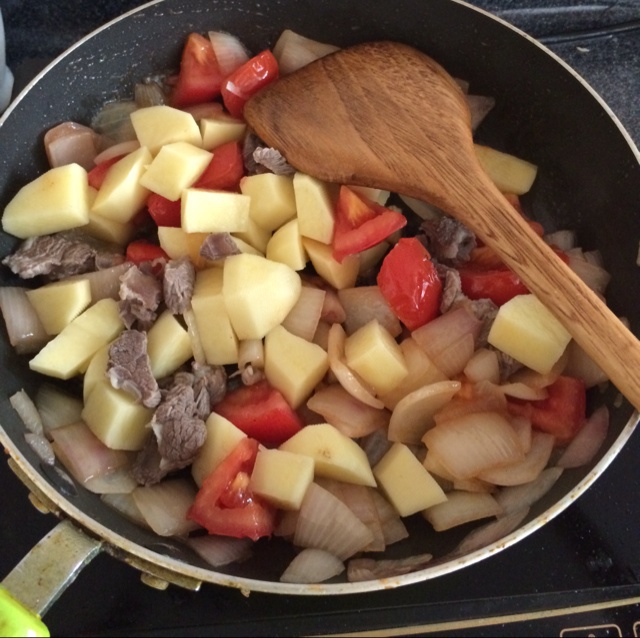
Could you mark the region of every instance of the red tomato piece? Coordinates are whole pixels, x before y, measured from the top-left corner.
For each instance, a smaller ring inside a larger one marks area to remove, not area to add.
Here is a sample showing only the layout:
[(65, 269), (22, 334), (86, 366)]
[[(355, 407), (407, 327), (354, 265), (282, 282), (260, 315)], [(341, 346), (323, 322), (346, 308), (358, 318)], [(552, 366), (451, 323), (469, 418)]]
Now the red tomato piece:
[(225, 398), (214, 406), (214, 411), (225, 417), (250, 437), (254, 438), (267, 447), (276, 447), (288, 439), (302, 428), (303, 422), (287, 402), (283, 395), (265, 380), (264, 380), (252, 385), (240, 387), (228, 393)]
[(335, 220), (333, 243), (333, 256), (340, 264), (346, 256), (359, 253), (378, 244), (406, 225), (407, 221), (404, 215), (381, 206), (356, 193), (346, 186), (341, 186), (335, 210), (336, 215)]
[(210, 533), (240, 538), (247, 537), (255, 540), (272, 534), (275, 522), (275, 509), (252, 494), (248, 487), (248, 478), (253, 468), (258, 449), (258, 441), (248, 437), (239, 442), (227, 457), (205, 478), (193, 504), (187, 514), (187, 518), (195, 521), (206, 529)]
[(150, 215), (157, 226), (181, 227), (181, 203), (180, 199), (173, 201), (155, 193), (151, 193), (147, 200), (147, 208)]
[(564, 444), (570, 441), (582, 427), (586, 420), (586, 390), (585, 383), (579, 379), (567, 376), (561, 376), (548, 387), (548, 397), (539, 401), (525, 401), (514, 399), (508, 399), (508, 409), (512, 414), (526, 417), (530, 419), (534, 428), (552, 434), (556, 437), (556, 444)]
[(278, 62), (269, 49), (265, 50), (246, 62), (227, 77), (222, 84), (221, 91), (224, 104), (231, 115), (238, 118), (242, 117), (245, 104), (252, 95), (278, 78), (279, 72)]
[(99, 190), (103, 183), (110, 168), (119, 160), (124, 156), (120, 155), (101, 162), (98, 164), (88, 172), (88, 180), (89, 186)]
[(475, 300), (487, 298), (492, 300), (498, 306), (502, 305), (517, 295), (526, 294), (528, 289), (514, 272), (504, 267), (492, 269), (482, 269), (470, 267), (459, 267), (458, 271), (460, 275), (462, 292), (470, 298)]
[(382, 294), (402, 323), (412, 331), (435, 318), (439, 313), (442, 288), (442, 284), (428, 251), (416, 237), (401, 238), (398, 242), (384, 258), (376, 280)]
[(209, 39), (197, 33), (191, 33), (188, 37), (182, 53), (180, 68), (176, 83), (171, 95), (171, 105), (176, 108), (181, 108), (191, 105), (210, 101), (219, 95), (223, 78), (217, 61), (213, 47)]
[(152, 261), (156, 259), (169, 259), (169, 258), (165, 251), (159, 246), (143, 240), (137, 240), (128, 244), (125, 257), (127, 261), (130, 261), (137, 265), (146, 261)]
[(234, 141), (223, 144), (213, 150), (213, 156), (210, 163), (194, 185), (195, 188), (199, 188), (215, 190), (239, 191), (239, 183), (244, 174), (244, 164), (241, 146), (239, 142)]

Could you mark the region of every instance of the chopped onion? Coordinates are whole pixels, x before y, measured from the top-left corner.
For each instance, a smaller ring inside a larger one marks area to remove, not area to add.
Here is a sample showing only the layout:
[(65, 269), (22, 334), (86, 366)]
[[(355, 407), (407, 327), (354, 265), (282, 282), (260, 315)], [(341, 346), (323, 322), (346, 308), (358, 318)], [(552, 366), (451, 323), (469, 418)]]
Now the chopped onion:
[(477, 493), (491, 493), (496, 490), (496, 486), (478, 478), (470, 478), (468, 479), (454, 479), (450, 488), (445, 492), (457, 491), (461, 491)]
[(242, 42), (235, 36), (225, 32), (215, 31), (209, 31), (208, 36), (213, 48), (217, 62), (223, 77), (228, 76), (250, 59), (249, 52)]
[(298, 547), (323, 549), (344, 560), (362, 550), (373, 541), (373, 535), (367, 526), (338, 498), (325, 489), (315, 483), (311, 483), (304, 496), (299, 514), (293, 541)]
[(114, 158), (126, 155), (140, 148), (140, 143), (136, 140), (129, 140), (110, 145), (94, 158), (94, 164), (98, 164)]
[(422, 512), (423, 516), (433, 527), (437, 531), (444, 531), (463, 524), (498, 515), (502, 513), (502, 508), (490, 493), (474, 492), (454, 491), (447, 493), (447, 501), (435, 505)]
[(273, 53), (278, 62), (279, 70), (281, 75), (285, 75), (292, 72), (323, 56), (338, 50), (336, 46), (319, 42), (305, 37), (296, 33), (292, 30), (286, 29), (280, 35), (273, 48)]
[(329, 330), (328, 341), (328, 351), (329, 363), (331, 370), (345, 390), (355, 398), (368, 405), (375, 408), (382, 409), (384, 406), (383, 402), (378, 399), (365, 387), (364, 383), (346, 364), (344, 360), (344, 345), (346, 338), (344, 330), (340, 324), (334, 323)]
[(468, 379), (473, 382), (485, 381), (489, 381), (496, 384), (500, 381), (500, 369), (498, 356), (495, 350), (491, 350), (487, 348), (478, 348), (473, 355), (464, 368), (463, 372)]
[(536, 431), (532, 433), (530, 450), (525, 456), (523, 460), (514, 464), (509, 464), (487, 470), (479, 474), (479, 478), (496, 485), (505, 486), (521, 485), (535, 480), (547, 465), (554, 447), (555, 437), (547, 433)]
[(425, 469), (437, 479), (443, 479), (447, 482), (452, 484), (458, 480), (446, 468), (440, 461), (438, 456), (430, 451), (428, 449), (423, 462)]
[(280, 582), (293, 583), (302, 583), (307, 584), (323, 582), (340, 574), (345, 570), (345, 566), (342, 560), (330, 553), (321, 549), (308, 548), (302, 550), (290, 563), (280, 577)]
[(134, 96), (135, 102), (138, 108), (143, 108), (162, 105), (166, 103), (166, 97), (162, 88), (158, 82), (154, 81), (148, 81), (144, 82), (135, 83), (134, 90)]
[(318, 325), (314, 334), (312, 342), (320, 346), (323, 350), (328, 351), (328, 341), (329, 333), (331, 326), (328, 322), (320, 321)]
[(183, 313), (183, 318), (187, 326), (188, 335), (190, 337), (193, 354), (195, 362), (201, 365), (207, 365), (206, 356), (202, 344), (197, 324), (193, 311), (190, 306)]
[(371, 494), (374, 505), (377, 511), (377, 515), (380, 522), (385, 546), (395, 543), (408, 537), (409, 533), (405, 525), (397, 511), (387, 500), (383, 495), (375, 489), (371, 489)]
[(544, 388), (533, 387), (521, 382), (513, 382), (504, 384), (498, 386), (501, 391), (507, 396), (519, 399), (533, 401), (542, 400), (548, 397), (548, 391)]
[(278, 519), (274, 531), (274, 536), (281, 537), (291, 541), (293, 538), (297, 524), (299, 514), (298, 510), (278, 510)]
[(454, 555), (466, 554), (491, 544), (501, 539), (513, 531), (519, 526), (529, 513), (529, 507), (524, 506), (519, 509), (499, 517), (495, 520), (471, 531), (460, 543), (454, 551)]
[(466, 99), (471, 115), (471, 127), (474, 132), (494, 107), (496, 102), (495, 98), (488, 96), (475, 95), (471, 94), (466, 94)]
[(50, 339), (26, 294), (26, 288), (8, 286), (0, 288), (0, 307), (5, 323), (9, 341), (18, 354), (29, 354), (38, 352)]
[(204, 560), (210, 565), (214, 567), (220, 567), (231, 563), (244, 561), (250, 557), (252, 552), (253, 541), (248, 538), (237, 538), (214, 535), (203, 535), (186, 538), (186, 544), (191, 548)]
[(177, 478), (163, 481), (154, 485), (137, 487), (132, 493), (135, 502), (149, 527), (157, 534), (161, 536), (181, 536), (199, 528), (198, 524), (191, 520), (187, 519), (187, 513), (194, 501), (196, 493), (196, 487), (189, 481), (182, 478)]
[(350, 335), (373, 319), (377, 320), (394, 338), (399, 336), (402, 332), (402, 327), (399, 320), (380, 291), (377, 285), (370, 286), (358, 286), (339, 290), (337, 294), (345, 313), (344, 326), (346, 333)]
[(53, 465), (55, 462), (55, 454), (49, 440), (44, 435), (31, 432), (27, 432), (25, 435), (25, 440), (41, 460), (48, 465)]
[(434, 365), (448, 378), (452, 378), (460, 374), (464, 369), (473, 355), (475, 347), (474, 335), (470, 334), (465, 334), (456, 341), (438, 353), (437, 355), (431, 354)]
[(53, 168), (74, 163), (78, 164), (87, 170), (94, 167), (94, 159), (100, 150), (101, 144), (100, 136), (95, 133), (93, 129), (75, 122), (64, 122), (50, 129), (45, 133), (44, 140), (45, 149), (50, 166)]
[(41, 417), (36, 406), (24, 389), (22, 389), (10, 396), (9, 400), (11, 405), (18, 415), (29, 432), (39, 435), (43, 435), (43, 425)]
[(563, 469), (558, 467), (551, 467), (542, 471), (534, 481), (521, 485), (506, 487), (502, 488), (496, 495), (496, 499), (503, 507), (505, 514), (513, 512), (524, 507), (530, 507), (549, 491), (562, 474)]
[(575, 231), (563, 229), (552, 233), (546, 234), (543, 239), (549, 244), (558, 248), (566, 252), (576, 247), (577, 239)]
[(35, 398), (35, 403), (41, 418), (45, 434), (49, 434), (53, 429), (80, 421), (83, 408), (83, 401), (77, 397), (73, 396), (54, 385), (50, 383), (43, 383), (38, 389)]
[(586, 258), (581, 249), (575, 248), (567, 252), (569, 259), (569, 266), (582, 280), (586, 285), (599, 294), (603, 294), (611, 278), (610, 273), (591, 259)]
[(325, 287), (325, 296), (322, 309), (321, 320), (330, 324), (335, 323), (343, 324), (346, 319), (346, 313), (344, 308), (336, 291), (331, 288)]
[(120, 278), (132, 265), (128, 262), (124, 262), (113, 267), (73, 276), (67, 278), (66, 281), (72, 281), (77, 279), (88, 280), (90, 285), (92, 301), (94, 303), (105, 298), (110, 298), (115, 300), (119, 300)]
[(461, 389), (461, 382), (446, 380), (423, 386), (407, 395), (398, 402), (391, 415), (388, 431), (388, 437), (390, 441), (412, 444), (420, 443), (426, 431), (435, 425), (434, 415)]
[(519, 439), (523, 453), (527, 454), (531, 447), (533, 430), (531, 420), (528, 418), (520, 416), (511, 416), (510, 419), (511, 424)]
[(482, 472), (492, 467), (522, 460), (524, 456), (518, 437), (509, 421), (497, 412), (481, 412), (465, 415), (448, 421), (431, 429), (425, 434), (423, 439), (430, 453), (436, 455), (438, 460), (455, 478), (464, 479), (477, 476)]
[(465, 393), (459, 393), (453, 397), (451, 401), (435, 414), (434, 418), (437, 425), (443, 424), (452, 419), (456, 419), (461, 417), (483, 412), (496, 412), (508, 416), (506, 396), (495, 385), (488, 382), (479, 382), (472, 387), (473, 393), (470, 397)]
[(386, 410), (372, 407), (355, 398), (350, 394), (339, 384), (332, 384), (320, 388), (307, 400), (307, 407), (323, 417), (323, 419), (351, 438), (358, 438), (366, 436), (379, 429), (384, 428), (389, 424), (390, 413)]
[(326, 295), (325, 290), (310, 286), (303, 285), (297, 302), (282, 322), (283, 327), (293, 334), (308, 341), (312, 341), (316, 332), (321, 316)]
[(247, 339), (239, 342), (238, 351), (238, 368), (243, 369), (247, 366), (251, 366), (254, 368), (263, 369), (265, 361), (264, 356), (264, 342), (260, 339)]
[[(446, 362), (454, 358), (456, 344), (465, 338), (471, 335), (473, 342), (477, 339), (482, 328), (482, 321), (478, 319), (468, 305), (463, 304), (429, 322), (412, 332), (412, 336), (421, 348), (427, 353), (438, 368), (438, 358), (442, 355)], [(469, 356), (459, 371), (463, 370), (470, 357)], [(448, 354), (443, 354), (453, 346), (454, 350)], [(459, 347), (468, 349), (468, 345), (463, 347)]]
[(130, 467), (126, 467), (117, 469), (104, 474), (87, 479), (84, 483), (84, 487), (93, 493), (100, 494), (116, 493), (117, 494), (132, 493), (138, 484), (131, 474)]
[(569, 355), (567, 348), (553, 366), (549, 372), (543, 374), (535, 371), (529, 368), (521, 368), (515, 371), (509, 378), (509, 383), (522, 383), (532, 388), (545, 388), (555, 382), (560, 375), (564, 373), (568, 360)]
[(575, 377), (584, 381), (586, 387), (589, 388), (605, 383), (609, 380), (607, 375), (602, 369), (586, 352), (575, 340), (571, 340), (567, 348), (568, 360), (564, 372), (569, 376)]
[(125, 141), (137, 139), (130, 118), (131, 113), (137, 109), (136, 103), (132, 100), (128, 101), (119, 101), (106, 103), (92, 121), (91, 126), (95, 131), (104, 135), (115, 143)]
[(347, 569), (347, 578), (349, 582), (359, 582), (377, 579), (386, 579), (395, 577), (421, 569), (427, 565), (433, 558), (432, 554), (426, 553), (401, 559), (389, 559), (377, 560), (369, 558), (359, 558), (349, 561)]
[(579, 467), (587, 464), (592, 460), (600, 449), (606, 438), (609, 428), (610, 418), (610, 414), (607, 406), (602, 406), (595, 410), (569, 444), (560, 457), (556, 465), (559, 467), (566, 469)]
[(146, 522), (134, 500), (132, 493), (105, 493), (100, 496), (101, 500), (129, 520), (146, 528), (149, 527)]
[(53, 442), (53, 447), (57, 457), (74, 478), (79, 482), (84, 484), (90, 479), (130, 465), (132, 461), (132, 453), (120, 450), (112, 450), (99, 440), (84, 422), (78, 422), (68, 425), (59, 427), (51, 431)]

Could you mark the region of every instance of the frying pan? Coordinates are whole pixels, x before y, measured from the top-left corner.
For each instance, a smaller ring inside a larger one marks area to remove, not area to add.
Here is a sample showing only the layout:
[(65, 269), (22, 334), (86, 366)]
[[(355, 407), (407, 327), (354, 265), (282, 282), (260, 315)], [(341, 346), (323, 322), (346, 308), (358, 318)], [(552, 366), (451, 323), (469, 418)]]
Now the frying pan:
[[(136, 9), (88, 36), (50, 65), (29, 85), (0, 120), (0, 204), (3, 208), (20, 187), (47, 168), (41, 137), (47, 129), (63, 120), (88, 121), (104, 102), (131, 95), (134, 82), (154, 72), (176, 69), (185, 35), (191, 31), (224, 30), (238, 35), (254, 53), (273, 43), (284, 27), (339, 46), (386, 38), (417, 46), (442, 64), (452, 75), (469, 80), (475, 93), (495, 96), (497, 105), (478, 132), (479, 141), (526, 158), (541, 167), (534, 189), (523, 199), (527, 211), (548, 229), (575, 228), (582, 247), (600, 249), (613, 278), (606, 297), (615, 313), (626, 318), (637, 335), (640, 309), (632, 293), (640, 282), (636, 262), (640, 232), (640, 154), (612, 112), (576, 73), (533, 39), (485, 12), (457, 0), (394, 0), (326, 0), (306, 6), (298, 0), (253, 4), (230, 0), (158, 0)], [(485, 559), (532, 533), (571, 504), (605, 470), (634, 431), (639, 416), (613, 387), (590, 398), (590, 408), (606, 401), (613, 417), (607, 441), (590, 466), (565, 472), (551, 491), (536, 504), (518, 529), (493, 544), (461, 557), (447, 557), (460, 538), (455, 531), (439, 535), (425, 531), (392, 548), (394, 558), (430, 551), (436, 558), (429, 567), (391, 580), (354, 583), (338, 580), (318, 585), (293, 585), (278, 582), (279, 575), (292, 557), (292, 548), (275, 540), (259, 542), (253, 560), (214, 571), (181, 543), (157, 536), (126, 521), (102, 503), (97, 496), (65, 481), (54, 469), (44, 466), (24, 440), (24, 428), (7, 399), (21, 388), (33, 395), (40, 381), (29, 370), (26, 359), (15, 354), (3, 335), (0, 347), (2, 369), (12, 371), (0, 383), (0, 440), (10, 455), (9, 464), (44, 508), (60, 517), (61, 522), (9, 575), (2, 584), (31, 610), (42, 615), (88, 561), (103, 551), (140, 569), (149, 583), (171, 582), (194, 590), (207, 583), (272, 593), (310, 595), (358, 593), (401, 586), (437, 577)], [(15, 238), (0, 236), (0, 255), (15, 249)], [(1, 269), (2, 285), (16, 284), (7, 269)]]

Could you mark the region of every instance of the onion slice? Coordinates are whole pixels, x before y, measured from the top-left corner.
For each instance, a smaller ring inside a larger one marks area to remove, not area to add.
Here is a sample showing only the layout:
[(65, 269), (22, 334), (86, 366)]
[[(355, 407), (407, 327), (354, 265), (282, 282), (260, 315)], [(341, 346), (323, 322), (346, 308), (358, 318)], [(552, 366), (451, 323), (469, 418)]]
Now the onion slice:
[(248, 538), (238, 538), (214, 535), (197, 536), (190, 537), (186, 540), (186, 544), (190, 547), (204, 560), (210, 565), (214, 567), (220, 567), (232, 563), (244, 561), (250, 557), (252, 552), (253, 541)]
[(235, 36), (225, 32), (215, 31), (209, 31), (208, 36), (213, 48), (217, 62), (223, 77), (226, 77), (249, 60), (250, 56), (248, 51), (242, 42)]
[(74, 163), (78, 164), (87, 170), (93, 168), (94, 160), (100, 149), (101, 143), (100, 136), (95, 133), (93, 129), (75, 122), (63, 122), (50, 129), (45, 133), (44, 140), (45, 149), (50, 166), (53, 168)]
[(462, 540), (452, 554), (456, 555), (466, 554), (491, 544), (501, 539), (513, 531), (519, 526), (529, 513), (529, 507), (524, 506), (503, 516), (499, 516), (496, 520), (473, 530)]
[(447, 530), (463, 524), (498, 515), (502, 513), (502, 508), (491, 494), (484, 492), (468, 492), (456, 490), (447, 493), (447, 501), (434, 505), (423, 512), (423, 516), (433, 527), (438, 532)]
[(346, 569), (343, 561), (329, 552), (321, 549), (307, 548), (301, 551), (290, 563), (280, 577), (280, 582), (309, 584), (323, 582), (341, 573)]
[(505, 514), (513, 512), (524, 507), (529, 507), (535, 503), (547, 493), (552, 488), (563, 472), (563, 468), (555, 467), (551, 467), (542, 471), (534, 481), (521, 485), (506, 487), (502, 488), (496, 495), (496, 499), (504, 509)]
[(358, 582), (370, 580), (391, 578), (419, 570), (426, 566), (433, 558), (432, 554), (426, 553), (400, 559), (389, 559), (377, 560), (369, 558), (363, 558), (353, 559), (349, 562), (347, 570), (347, 577), (349, 582)]
[(57, 386), (50, 383), (44, 383), (39, 387), (35, 397), (35, 403), (41, 418), (45, 434), (49, 434), (54, 429), (66, 425), (77, 422), (81, 420), (81, 414), (84, 406), (82, 400), (62, 390)]
[(290, 29), (285, 29), (280, 35), (273, 48), (273, 53), (278, 61), (279, 68), (281, 76), (287, 74), (302, 67), (315, 60), (337, 50), (338, 47), (313, 40), (300, 35)]
[(556, 465), (565, 469), (580, 467), (590, 462), (595, 456), (600, 449), (606, 438), (609, 429), (610, 419), (610, 414), (607, 406), (601, 406), (593, 412), (581, 429), (568, 445), (560, 457)]
[(29, 432), (39, 435), (42, 435), (44, 431), (41, 416), (36, 406), (24, 389), (22, 389), (10, 396), (9, 400), (11, 405), (18, 415)]
[(311, 342), (316, 332), (318, 324), (320, 320), (326, 295), (326, 291), (315, 287), (303, 285), (301, 289), (299, 299), (282, 322), (282, 326), (291, 333), (304, 339)]
[(8, 286), (0, 288), (0, 307), (5, 323), (9, 341), (18, 354), (30, 354), (39, 351), (50, 339), (26, 294), (26, 288)]

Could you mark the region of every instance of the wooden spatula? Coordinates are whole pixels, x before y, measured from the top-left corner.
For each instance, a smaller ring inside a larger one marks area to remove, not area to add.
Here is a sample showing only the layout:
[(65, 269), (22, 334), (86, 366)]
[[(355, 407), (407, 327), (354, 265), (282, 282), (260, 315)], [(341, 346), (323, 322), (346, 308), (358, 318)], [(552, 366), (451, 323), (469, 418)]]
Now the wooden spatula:
[(640, 343), (598, 297), (563, 263), (502, 196), (477, 162), (474, 151), (468, 107), (460, 88), (441, 66), (427, 56), (406, 45), (384, 41), (358, 45), (338, 51), (278, 80), (252, 98), (245, 107), (245, 118), (263, 140), (280, 151), (294, 168), (326, 181), (376, 187), (407, 195), (432, 203), (464, 223), (489, 245), (561, 322), (636, 409), (640, 409)]

